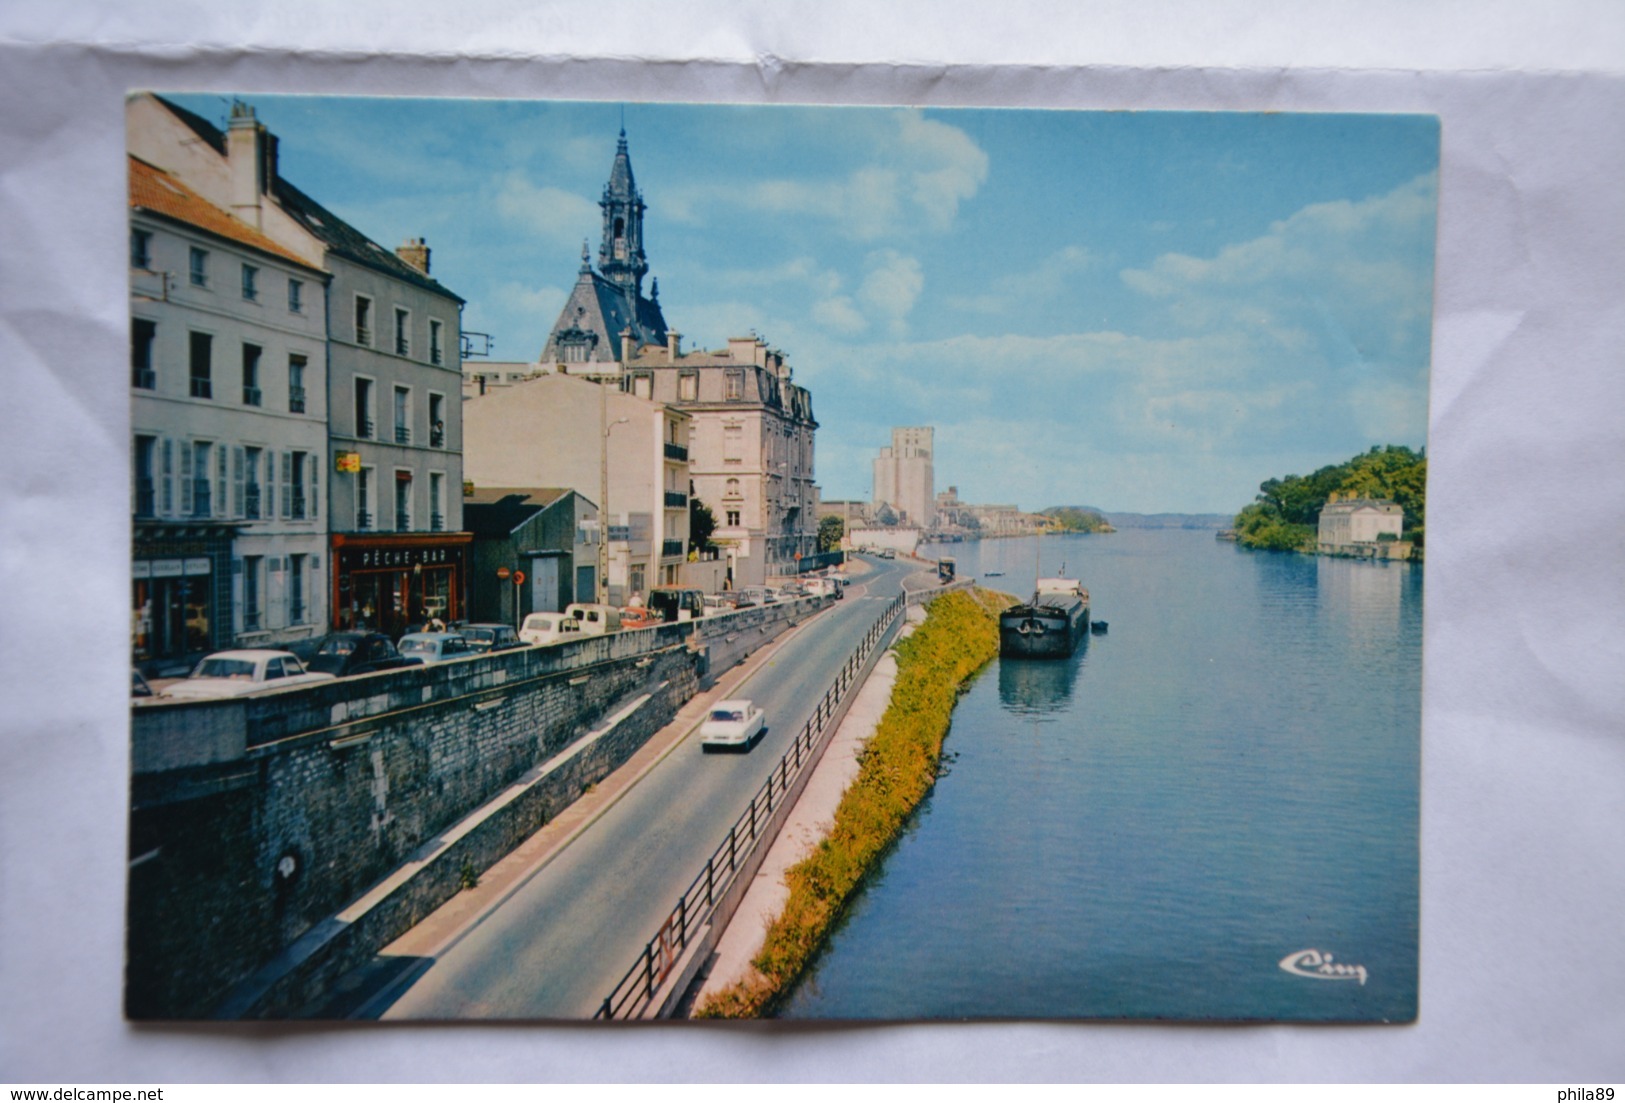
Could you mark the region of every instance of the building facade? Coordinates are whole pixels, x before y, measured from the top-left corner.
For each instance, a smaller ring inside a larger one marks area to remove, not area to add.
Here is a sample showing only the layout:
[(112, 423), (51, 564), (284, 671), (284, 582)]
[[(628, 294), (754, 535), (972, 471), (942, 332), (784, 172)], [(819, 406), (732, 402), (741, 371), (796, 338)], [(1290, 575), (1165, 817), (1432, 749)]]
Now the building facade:
[(477, 487), (464, 500), (464, 518), (473, 537), (470, 620), (520, 625), (531, 612), (560, 611), (572, 603), (596, 601), (597, 509), (576, 491), (554, 488)]
[(180, 178), (140, 158), (129, 157), (133, 563), (132, 646), (134, 663), (153, 673), (184, 673), (203, 653), (228, 647), (284, 645), (322, 633), (327, 618), (327, 522), (322, 507), (327, 431), (324, 297), (328, 275), (188, 187)]
[(732, 338), (724, 350), (680, 352), (680, 335), (670, 332), (666, 344), (626, 350), (624, 387), (631, 393), (679, 410), (692, 419), (689, 471), (694, 493), (712, 512), (717, 524), (712, 538), (728, 561), (728, 579), (733, 586), (762, 585), (769, 577), (796, 574), (796, 559), (817, 552), (817, 491), (814, 481), (814, 420), (810, 392), (793, 383), (793, 372), (783, 355), (756, 337)]
[(559, 371), (506, 386), (464, 401), (463, 420), (466, 435), (465, 472), (474, 496), (487, 487), (549, 486), (576, 490), (598, 509), (605, 523), (605, 551), (592, 587), (611, 603), (624, 606), (656, 585), (679, 585), (689, 547), (690, 415), (643, 396), (623, 392), (618, 364), (613, 371), (587, 378)]
[[(1374, 550), (1379, 543), (1395, 544), (1401, 540), (1405, 511), (1393, 501), (1359, 498), (1330, 501), (1319, 515), (1317, 529), (1317, 549), (1323, 553), (1344, 554)], [(1408, 544), (1402, 551), (1408, 555)]]
[(374, 627), (397, 633), (430, 617), (460, 618), (466, 601), (469, 537), (461, 525), (461, 299), (430, 276), (429, 247), (420, 237), (390, 251), (369, 238), (279, 176), (277, 141), (246, 104), (234, 103), (226, 130), (152, 94), (139, 94), (126, 104), (131, 152), (170, 171), (198, 194), (328, 277), (318, 305), (325, 327), (326, 499), (329, 568), (326, 578), (329, 623), (335, 627)]
[(881, 505), (888, 506), (899, 515), (899, 522), (928, 530), (935, 520), (935, 497), (933, 477), (933, 427), (908, 427), (892, 429), (892, 445), (882, 448), (873, 465), (873, 501), (877, 514)]

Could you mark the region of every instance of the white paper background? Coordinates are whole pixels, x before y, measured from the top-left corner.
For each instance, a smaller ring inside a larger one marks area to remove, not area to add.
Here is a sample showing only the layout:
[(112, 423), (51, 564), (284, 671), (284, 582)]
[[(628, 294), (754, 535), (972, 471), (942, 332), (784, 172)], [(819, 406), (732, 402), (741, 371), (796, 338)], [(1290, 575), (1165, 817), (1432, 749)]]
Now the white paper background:
[[(0, 734), (0, 1081), (763, 1080), (1476, 1080), (1580, 1083), (1625, 1079), (1625, 325), (1625, 6), (1609, 2), (1512, 3), (1056, 2), (855, 4), (500, 2), (218, 6), (169, 1), (126, 5), (70, 2), (0, 10), (0, 342), (9, 429), (0, 439), (0, 662), (8, 704)], [(957, 1024), (849, 1028), (317, 1027), (128, 1027), (120, 1017), (126, 780), (125, 613), (128, 594), (125, 216), (121, 95), (141, 86), (241, 91), (1250, 110), (1434, 112), (1443, 118), (1442, 194), (1432, 404), (1424, 723), (1421, 1022), (1412, 1027), (1213, 1027), (1076, 1024)]]

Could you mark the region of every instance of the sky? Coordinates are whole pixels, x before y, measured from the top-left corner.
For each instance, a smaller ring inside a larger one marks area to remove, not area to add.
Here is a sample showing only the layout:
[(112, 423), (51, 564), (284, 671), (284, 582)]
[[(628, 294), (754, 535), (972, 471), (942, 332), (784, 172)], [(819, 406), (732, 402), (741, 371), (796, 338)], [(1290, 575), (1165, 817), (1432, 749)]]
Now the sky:
[[(383, 245), (427, 237), (435, 277), (466, 300), (463, 328), (492, 335), (494, 360), (535, 360), (575, 280), (584, 239), (595, 257), (602, 228), (597, 204), (624, 124), (636, 182), (647, 205), (643, 242), (665, 317), (689, 350), (755, 332), (783, 353), (814, 400), (817, 477), (825, 499), (870, 497), (872, 460), (895, 426), (934, 426), (936, 489), (956, 486), (963, 501), (1039, 507), (1084, 503), (1112, 511), (1233, 513), (1253, 499), (1261, 481), (1340, 462), (1377, 444), (1426, 445), (1439, 134), (1436, 118), (1404, 115), (1093, 112), (244, 96), (280, 141), (281, 175)], [(223, 126), (230, 97), (178, 94), (175, 100)]]

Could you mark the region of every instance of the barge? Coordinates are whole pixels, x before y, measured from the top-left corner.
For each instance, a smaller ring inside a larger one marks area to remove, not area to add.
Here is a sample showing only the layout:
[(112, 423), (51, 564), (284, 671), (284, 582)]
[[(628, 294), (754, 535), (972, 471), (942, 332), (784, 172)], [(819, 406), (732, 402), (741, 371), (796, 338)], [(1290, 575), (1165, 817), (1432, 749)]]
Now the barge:
[(1065, 657), (1071, 655), (1090, 628), (1088, 591), (1075, 580), (1064, 578), (1040, 578), (1032, 601), (1006, 609), (999, 619), (1001, 655), (1022, 658)]

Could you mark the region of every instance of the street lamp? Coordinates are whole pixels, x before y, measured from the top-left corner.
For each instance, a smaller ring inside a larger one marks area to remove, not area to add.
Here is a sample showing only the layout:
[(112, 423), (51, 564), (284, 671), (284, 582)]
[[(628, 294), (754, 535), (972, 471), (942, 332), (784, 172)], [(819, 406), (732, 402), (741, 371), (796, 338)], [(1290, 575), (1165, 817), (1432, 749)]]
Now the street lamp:
[(607, 530), (609, 519), (608, 495), (609, 489), (608, 441), (611, 430), (617, 425), (628, 422), (630, 418), (622, 417), (610, 423), (607, 417), (607, 404), (608, 382), (601, 376), (599, 380), (600, 392), (600, 426), (601, 430), (600, 453), (600, 483), (597, 598), (600, 604), (608, 604), (608, 553)]

